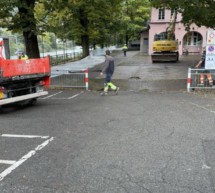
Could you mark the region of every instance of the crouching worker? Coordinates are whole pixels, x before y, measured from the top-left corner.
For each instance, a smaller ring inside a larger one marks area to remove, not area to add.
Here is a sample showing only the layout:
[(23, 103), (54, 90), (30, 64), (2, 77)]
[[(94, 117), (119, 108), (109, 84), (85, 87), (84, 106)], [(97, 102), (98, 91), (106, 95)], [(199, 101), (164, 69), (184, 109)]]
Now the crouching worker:
[(28, 58), (28, 57), (23, 51), (19, 51), (18, 54), (18, 59), (25, 60), (29, 59)]
[(104, 73), (105, 75), (104, 86), (104, 90), (101, 94), (103, 97), (103, 95), (107, 95), (108, 94), (108, 90), (110, 86), (111, 90), (115, 91), (115, 94), (117, 94), (119, 90), (119, 87), (115, 86), (111, 81), (112, 76), (114, 72), (114, 60), (112, 56), (110, 56), (110, 50), (106, 50), (105, 61), (104, 66), (101, 73), (100, 72), (101, 77)]
[[(200, 75), (200, 86), (205, 86), (204, 82), (205, 78), (205, 74), (209, 82), (209, 86), (213, 86), (213, 79), (211, 74), (206, 72), (208, 71), (206, 69), (204, 72), (203, 70), (201, 74)], [(206, 52), (205, 48), (203, 48), (203, 52), (201, 60), (199, 61), (195, 67), (197, 68), (204, 69), (205, 69), (205, 62)]]

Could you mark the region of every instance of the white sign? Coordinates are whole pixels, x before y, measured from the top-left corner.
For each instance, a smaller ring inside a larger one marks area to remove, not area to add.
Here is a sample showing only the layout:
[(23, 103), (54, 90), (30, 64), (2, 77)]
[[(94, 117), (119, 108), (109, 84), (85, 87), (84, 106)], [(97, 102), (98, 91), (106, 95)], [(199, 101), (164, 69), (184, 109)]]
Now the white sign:
[(205, 69), (215, 69), (215, 55), (208, 55), (206, 56), (205, 65)]
[(205, 69), (215, 69), (215, 30), (210, 30), (207, 32), (207, 36), (206, 51), (205, 65)]
[(211, 30), (207, 32), (207, 45), (215, 45), (215, 31), (213, 30)]

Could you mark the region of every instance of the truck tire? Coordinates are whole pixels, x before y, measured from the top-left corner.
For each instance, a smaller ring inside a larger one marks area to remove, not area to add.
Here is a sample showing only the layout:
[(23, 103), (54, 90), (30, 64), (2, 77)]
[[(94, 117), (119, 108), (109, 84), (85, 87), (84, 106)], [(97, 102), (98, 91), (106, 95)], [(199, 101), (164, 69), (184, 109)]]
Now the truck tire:
[(176, 62), (180, 61), (179, 60), (179, 53), (177, 51)]
[(36, 105), (37, 101), (37, 98), (35, 98), (30, 100), (29, 100), (28, 104), (31, 105)]

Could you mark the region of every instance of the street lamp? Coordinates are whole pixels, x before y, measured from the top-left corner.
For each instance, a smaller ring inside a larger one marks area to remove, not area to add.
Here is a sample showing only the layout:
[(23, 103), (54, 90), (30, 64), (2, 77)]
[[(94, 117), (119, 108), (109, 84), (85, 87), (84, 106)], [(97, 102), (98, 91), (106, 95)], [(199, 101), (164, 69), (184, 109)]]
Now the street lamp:
[(42, 45), (42, 49), (43, 57), (44, 59), (44, 46), (43, 39), (43, 35), (41, 35)]

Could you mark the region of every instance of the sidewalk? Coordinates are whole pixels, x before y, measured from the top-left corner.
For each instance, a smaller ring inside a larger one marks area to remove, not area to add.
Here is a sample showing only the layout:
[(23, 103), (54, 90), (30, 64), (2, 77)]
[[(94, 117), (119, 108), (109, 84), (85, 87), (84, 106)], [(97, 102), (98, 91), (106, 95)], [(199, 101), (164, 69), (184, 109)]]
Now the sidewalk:
[(91, 51), (91, 55), (81, 60), (64, 64), (57, 66), (52, 67), (51, 73), (51, 77), (58, 76), (68, 72), (72, 72), (83, 71), (88, 68), (90, 69), (89, 74), (89, 86), (91, 90), (100, 90), (103, 85), (103, 78), (99, 77), (100, 64), (104, 63), (105, 59), (104, 55), (106, 50), (109, 49), (113, 52), (112, 54), (115, 60), (115, 71), (113, 77), (113, 82), (120, 87), (121, 90), (132, 90), (136, 91), (145, 90), (155, 91), (172, 90), (186, 90), (187, 86), (187, 78), (188, 68), (195, 65), (199, 59), (199, 56), (180, 56), (179, 62), (175, 63), (152, 63), (150, 56), (142, 54), (138, 51), (128, 51), (125, 58), (123, 54), (120, 49), (114, 47), (110, 47), (112, 48), (97, 49), (92, 52)]
[[(113, 54), (115, 61), (116, 66), (115, 71), (113, 77), (113, 82), (120, 87), (120, 90), (141, 91), (176, 91), (181, 90), (186, 91), (187, 87), (187, 81), (188, 69), (190, 66), (194, 66), (199, 59), (199, 56), (180, 56), (180, 61), (176, 63), (175, 62), (159, 63), (152, 63), (150, 56), (142, 54), (138, 51), (128, 51), (126, 57), (124, 57), (122, 52), (114, 52)], [(94, 89), (97, 84), (103, 85), (98, 80), (94, 80), (90, 79), (90, 84)]]
[(105, 60), (105, 51), (108, 49), (112, 51), (115, 50), (117, 50), (118, 49), (114, 47), (110, 47), (108, 48), (98, 49), (91, 51), (90, 55), (85, 58), (78, 61), (72, 62), (71, 62), (64, 64), (52, 67), (51, 70), (51, 77), (58, 76), (58, 75), (62, 74), (67, 71), (74, 72), (79, 71), (83, 71), (88, 68), (92, 68), (104, 62)]

